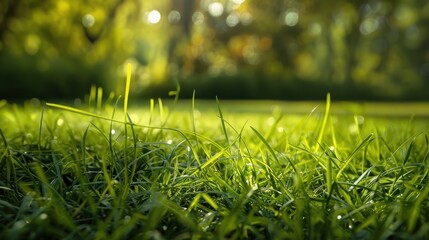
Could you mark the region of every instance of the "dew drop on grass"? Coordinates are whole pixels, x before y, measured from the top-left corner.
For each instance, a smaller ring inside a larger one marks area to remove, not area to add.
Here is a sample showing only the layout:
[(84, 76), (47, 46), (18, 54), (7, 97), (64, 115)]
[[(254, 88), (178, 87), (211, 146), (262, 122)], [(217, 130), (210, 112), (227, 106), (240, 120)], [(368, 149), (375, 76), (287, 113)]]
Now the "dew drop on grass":
[(48, 217), (49, 216), (45, 213), (41, 213), (43, 214), (40, 214), (39, 218), (42, 220), (46, 220)]
[(111, 130), (111, 135), (114, 135), (116, 132), (116, 130), (114, 129)]
[(340, 216), (339, 214), (337, 217), (338, 220), (341, 220), (342, 218), (341, 214)]
[(64, 120), (61, 118), (60, 117), (57, 121), (57, 125), (60, 126), (62, 126), (64, 124)]
[(173, 142), (171, 139), (167, 141), (167, 144), (171, 145)]
[(22, 220), (18, 221), (14, 223), (14, 228), (17, 229), (23, 228), (26, 224), (26, 222)]
[(165, 232), (168, 228), (165, 224), (162, 228)]

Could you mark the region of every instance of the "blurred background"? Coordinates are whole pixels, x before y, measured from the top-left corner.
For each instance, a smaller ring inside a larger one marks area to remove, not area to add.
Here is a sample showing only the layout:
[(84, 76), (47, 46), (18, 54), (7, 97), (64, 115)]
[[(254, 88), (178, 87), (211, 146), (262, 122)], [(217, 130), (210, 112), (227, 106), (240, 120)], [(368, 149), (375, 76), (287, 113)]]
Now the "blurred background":
[(72, 99), (87, 94), (92, 85), (101, 86), (105, 91), (123, 94), (125, 82), (125, 67), (127, 63), (132, 63), (132, 96), (136, 98), (164, 97), (179, 84), (181, 88), (181, 98), (190, 98), (195, 89), (197, 98), (248, 99), (316, 100), (325, 98), (328, 90), (336, 100), (429, 101), (429, 2), (425, 0), (327, 0), (323, 1), (309, 0), (160, 0), (152, 1), (132, 0), (1, 0), (0, 8), (0, 99)]

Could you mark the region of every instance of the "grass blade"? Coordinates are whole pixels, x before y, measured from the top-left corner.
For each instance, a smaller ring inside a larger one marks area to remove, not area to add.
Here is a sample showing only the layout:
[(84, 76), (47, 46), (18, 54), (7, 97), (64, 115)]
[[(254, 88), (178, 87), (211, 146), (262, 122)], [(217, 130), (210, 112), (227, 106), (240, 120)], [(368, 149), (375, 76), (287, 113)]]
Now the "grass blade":
[(315, 151), (316, 153), (319, 149), (320, 145), (319, 145), (322, 141), (324, 133), (325, 128), (327, 124), (328, 119), (330, 111), (331, 100), (330, 97), (330, 93), (328, 93), (326, 99), (326, 104), (324, 116), (323, 120), (317, 141)]
[(130, 87), (131, 77), (131, 65), (129, 62), (127, 65), (127, 73), (125, 89), (124, 102), (124, 122), (127, 123), (128, 103)]
[(217, 96), (216, 97), (216, 101), (218, 109), (220, 120), (221, 118), (221, 123), (223, 132), (226, 140), (226, 144), (229, 145), (229, 143), (228, 134), (225, 126), (225, 122), (222, 111), (220, 105), (220, 103)]
[(92, 117), (105, 120), (110, 120), (112, 119), (103, 116), (86, 111), (71, 107), (59, 104), (51, 103), (46, 103), (46, 107), (47, 106), (64, 110), (71, 112), (80, 114), (86, 116)]
[[(276, 161), (279, 167), (280, 166), (281, 166), (280, 162), (277, 156), (272, 148), (265, 138), (254, 128), (252, 126), (251, 128), (267, 148)], [(288, 157), (288, 160), (292, 167), (295, 172), (296, 174), (297, 172), (297, 171), (294, 165), (290, 160)]]
[(360, 150), (366, 146), (373, 140), (374, 140), (373, 135), (375, 134), (371, 133), (360, 143), (358, 147), (355, 148), (343, 164), (337, 174), (336, 177), (337, 181), (340, 178), (343, 172), (348, 166), (353, 158), (354, 155)]

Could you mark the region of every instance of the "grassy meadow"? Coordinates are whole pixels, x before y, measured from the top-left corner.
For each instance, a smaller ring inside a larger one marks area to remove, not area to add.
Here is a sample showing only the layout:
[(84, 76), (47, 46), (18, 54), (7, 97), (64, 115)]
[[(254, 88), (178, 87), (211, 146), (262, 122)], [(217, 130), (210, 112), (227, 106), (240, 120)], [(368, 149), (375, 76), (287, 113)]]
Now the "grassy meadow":
[(427, 239), (429, 235), (429, 183), (428, 169), (429, 142), (428, 104), (397, 104), (383, 105), (331, 102), (329, 96), (323, 103), (239, 102), (180, 100), (171, 101), (153, 100), (140, 104), (128, 102), (127, 91), (124, 99), (111, 97), (103, 100), (102, 91), (93, 92), (83, 106), (77, 108), (32, 100), (20, 105), (0, 101), (0, 239), (270, 239)]

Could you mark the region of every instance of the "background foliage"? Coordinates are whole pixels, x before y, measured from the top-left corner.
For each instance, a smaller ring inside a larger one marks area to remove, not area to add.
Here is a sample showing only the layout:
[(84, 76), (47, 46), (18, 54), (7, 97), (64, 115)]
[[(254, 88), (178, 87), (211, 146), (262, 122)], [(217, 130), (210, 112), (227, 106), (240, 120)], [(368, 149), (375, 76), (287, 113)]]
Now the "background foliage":
[(429, 88), (429, 53), (428, 44), (429, 2), (420, 0), (313, 1), (273, 0), (268, 1), (246, 0), (164, 0), (152, 1), (130, 0), (73, 0), (4, 0), (0, 4), (0, 98), (69, 98), (82, 96), (94, 84), (112, 91), (123, 92), (124, 65), (132, 62), (135, 87), (133, 95), (145, 98), (163, 96), (179, 82), (182, 88), (182, 97), (189, 97), (195, 88), (198, 97), (286, 99), (322, 99), (329, 90), (336, 99), (392, 100), (429, 100), (426, 93)]

